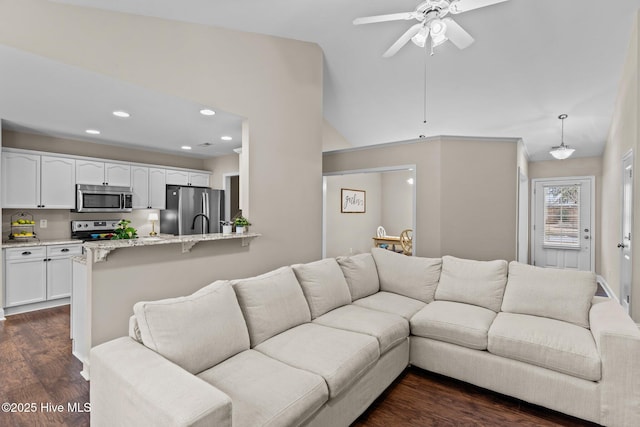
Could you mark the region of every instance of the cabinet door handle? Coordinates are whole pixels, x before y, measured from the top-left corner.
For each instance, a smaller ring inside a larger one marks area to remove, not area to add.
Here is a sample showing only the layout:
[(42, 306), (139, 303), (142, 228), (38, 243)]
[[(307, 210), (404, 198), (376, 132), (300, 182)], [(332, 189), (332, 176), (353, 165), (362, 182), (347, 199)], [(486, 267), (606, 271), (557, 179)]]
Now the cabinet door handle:
[(33, 253), (29, 251), (24, 251), (26, 252), (22, 252), (23, 257), (24, 256), (30, 255)]
[(69, 252), (69, 249), (68, 248), (65, 248), (61, 249), (61, 252)]

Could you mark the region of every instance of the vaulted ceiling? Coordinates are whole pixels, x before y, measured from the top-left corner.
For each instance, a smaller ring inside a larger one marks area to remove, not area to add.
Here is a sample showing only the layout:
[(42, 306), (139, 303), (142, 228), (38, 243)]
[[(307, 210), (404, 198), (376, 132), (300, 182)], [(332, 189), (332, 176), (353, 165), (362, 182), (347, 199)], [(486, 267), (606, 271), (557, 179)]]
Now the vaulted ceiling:
[[(354, 146), (359, 146), (415, 139), (419, 136), (445, 135), (522, 138), (533, 161), (551, 159), (548, 149), (560, 142), (560, 113), (569, 114), (565, 124), (565, 143), (577, 149), (576, 156), (597, 156), (601, 154), (608, 133), (627, 49), (640, 0), (617, 0), (613, 2), (590, 0), (513, 0), (454, 16), (456, 21), (475, 38), (475, 43), (465, 50), (459, 50), (449, 42), (436, 48), (433, 57), (411, 43), (392, 58), (382, 58), (382, 54), (413, 22), (401, 21), (355, 26), (351, 22), (357, 17), (414, 10), (420, 1), (412, 0), (215, 0), (136, 0), (56, 0), (65, 3), (190, 22), (302, 40), (317, 43), (324, 51), (324, 118)], [(11, 119), (13, 113), (0, 100), (0, 116)], [(426, 124), (423, 123), (426, 70)], [(0, 67), (7, 54), (7, 49), (0, 49)], [(242, 118), (229, 116), (237, 129)], [(135, 137), (125, 141), (110, 141), (116, 143), (137, 143)], [(33, 121), (20, 125), (36, 125), (39, 118), (34, 114)], [(68, 102), (73, 102), (74, 92), (68, 92)]]

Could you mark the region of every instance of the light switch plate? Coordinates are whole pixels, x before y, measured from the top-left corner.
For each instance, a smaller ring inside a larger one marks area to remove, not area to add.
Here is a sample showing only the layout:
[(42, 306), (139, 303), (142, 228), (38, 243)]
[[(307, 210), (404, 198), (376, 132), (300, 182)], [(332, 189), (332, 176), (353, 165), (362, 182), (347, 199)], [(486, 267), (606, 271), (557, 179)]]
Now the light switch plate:
[(45, 219), (41, 219), (40, 222), (40, 228), (47, 228), (47, 220)]

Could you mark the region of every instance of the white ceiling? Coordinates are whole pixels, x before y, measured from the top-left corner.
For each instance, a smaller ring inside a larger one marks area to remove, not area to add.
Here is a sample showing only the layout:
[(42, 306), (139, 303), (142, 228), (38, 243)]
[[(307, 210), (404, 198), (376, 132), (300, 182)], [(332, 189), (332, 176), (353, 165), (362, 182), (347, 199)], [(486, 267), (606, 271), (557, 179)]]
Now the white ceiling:
[[(88, 141), (205, 158), (233, 153), (233, 149), (241, 146), (241, 127), (243, 118), (220, 110), (156, 92), (125, 82), (8, 47), (0, 45), (0, 116), (6, 129)], [(128, 118), (118, 118), (112, 115), (114, 110), (124, 110), (132, 115)], [(212, 108), (217, 113), (212, 116), (203, 116), (198, 112), (205, 107)], [(101, 135), (93, 136), (85, 133), (86, 128), (100, 130)], [(232, 136), (232, 141), (222, 141), (221, 136)], [(182, 145), (193, 147), (190, 151), (181, 150)], [(203, 147), (204, 142), (212, 144)]]
[[(436, 49), (436, 55), (427, 58), (423, 50), (409, 44), (393, 58), (383, 59), (380, 55), (413, 23), (405, 21), (353, 26), (351, 22), (356, 17), (413, 10), (420, 1), (414, 0), (215, 0), (136, 0), (58, 0), (62, 2), (273, 35), (319, 43), (325, 54), (324, 87), (324, 116), (354, 146), (415, 139), (419, 135), (448, 135), (523, 138), (532, 160), (552, 159), (547, 150), (560, 142), (560, 113), (570, 115), (565, 122), (565, 143), (578, 149), (575, 156), (600, 156), (609, 130), (626, 51), (640, 0), (620, 0), (605, 2), (598, 0), (514, 0), (455, 16), (456, 21), (475, 37), (476, 43), (461, 52), (449, 43)], [(116, 84), (96, 75), (85, 77), (84, 84), (65, 87), (64, 97), (57, 97), (61, 105), (78, 104), (89, 88), (95, 89), (92, 101), (83, 105), (108, 111), (113, 105), (95, 101), (110, 93)], [(0, 105), (0, 116), (27, 125), (42, 126), (51, 111), (23, 111), (21, 115), (13, 113), (12, 108)], [(172, 145), (182, 144), (192, 126), (178, 118), (160, 134), (170, 133)], [(54, 119), (45, 127), (61, 126), (57, 131), (70, 133), (89, 124)], [(147, 131), (152, 132), (153, 124), (145, 123), (136, 136), (126, 139), (110, 138), (112, 142), (142, 144), (139, 138)], [(423, 81), (425, 57), (427, 62), (427, 125), (423, 124)], [(35, 101), (42, 100), (42, 94), (29, 90)], [(0, 67), (5, 68), (2, 58), (7, 49), (0, 51)], [(26, 73), (19, 73), (14, 77), (20, 81)], [(49, 64), (62, 72), (66, 67)], [(185, 106), (188, 102), (172, 99)]]

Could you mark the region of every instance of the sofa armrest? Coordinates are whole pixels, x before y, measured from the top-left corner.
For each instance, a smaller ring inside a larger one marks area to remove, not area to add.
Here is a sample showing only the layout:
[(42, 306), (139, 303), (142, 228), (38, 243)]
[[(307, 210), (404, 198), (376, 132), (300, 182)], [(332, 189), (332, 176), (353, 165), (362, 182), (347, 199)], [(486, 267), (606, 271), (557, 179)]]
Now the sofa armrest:
[(602, 366), (601, 393), (601, 424), (615, 426), (640, 425), (640, 366), (640, 332), (635, 324), (618, 303), (612, 300), (598, 302), (592, 305), (590, 312), (590, 327), (600, 355)]
[(127, 336), (93, 347), (90, 354), (91, 378), (90, 385), (91, 407), (91, 425), (95, 427), (108, 426), (139, 426), (143, 425), (164, 426), (211, 426), (230, 427), (232, 423), (232, 406), (231, 399), (221, 391)]

